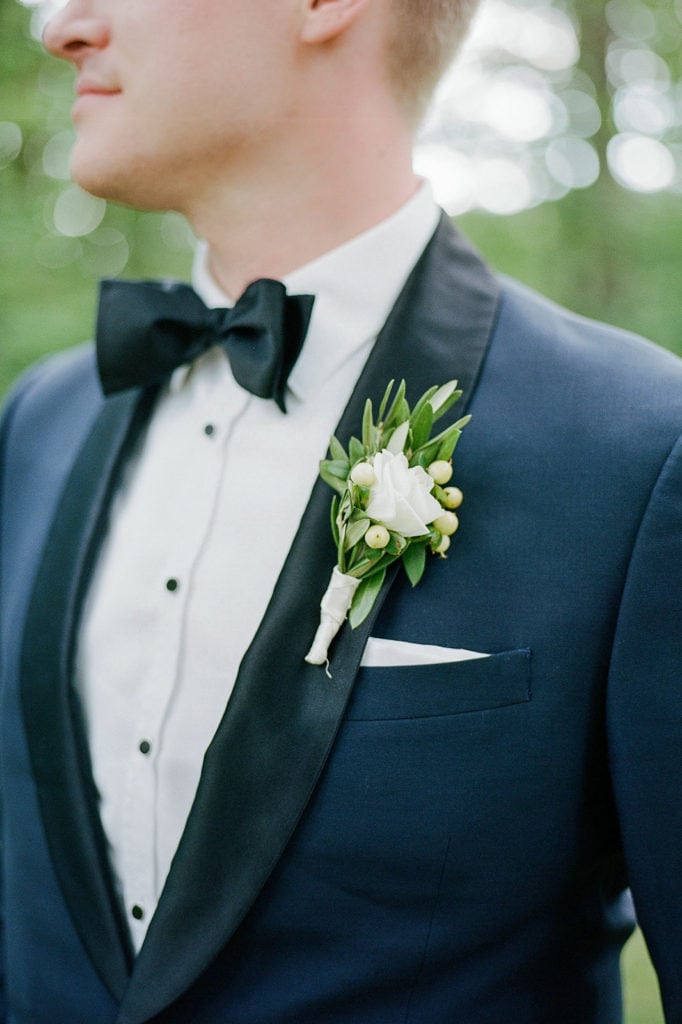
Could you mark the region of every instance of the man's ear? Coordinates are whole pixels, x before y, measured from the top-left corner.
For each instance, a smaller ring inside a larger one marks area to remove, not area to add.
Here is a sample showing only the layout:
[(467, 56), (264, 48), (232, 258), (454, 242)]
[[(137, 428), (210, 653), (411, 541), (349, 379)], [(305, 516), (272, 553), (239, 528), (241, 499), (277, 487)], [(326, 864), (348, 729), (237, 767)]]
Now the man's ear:
[(302, 43), (317, 44), (328, 42), (339, 36), (356, 22), (366, 9), (371, 6), (373, 0), (303, 0), (303, 20), (301, 34)]

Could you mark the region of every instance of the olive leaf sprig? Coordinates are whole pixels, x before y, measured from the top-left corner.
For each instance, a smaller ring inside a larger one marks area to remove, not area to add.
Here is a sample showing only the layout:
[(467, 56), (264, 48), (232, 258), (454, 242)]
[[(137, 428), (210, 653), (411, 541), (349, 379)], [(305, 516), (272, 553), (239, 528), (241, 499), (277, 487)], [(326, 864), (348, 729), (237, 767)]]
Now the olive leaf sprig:
[[(369, 614), (384, 581), (387, 568), (400, 559), (412, 586), (416, 586), (424, 573), (427, 549), (444, 557), (459, 522), (454, 511), (462, 502), (462, 493), (457, 487), (445, 487), (452, 475), (451, 460), (462, 431), (471, 416), (466, 416), (432, 437), (433, 425), (462, 397), (456, 380), (428, 389), (411, 410), (406, 399), (406, 385), (403, 379), (393, 395), (395, 383), (393, 379), (387, 386), (375, 418), (370, 398), (365, 405), (360, 438), (350, 437), (347, 450), (335, 436), (330, 439), (329, 458), (320, 463), (320, 476), (336, 493), (331, 505), (331, 529), (337, 552), (337, 568), (339, 573), (360, 581), (353, 595), (349, 613), (350, 626), (355, 629)], [(418, 467), (430, 476), (427, 488), (443, 512), (425, 524), (422, 534), (409, 536), (372, 515), (372, 491), (377, 482), (374, 466), (378, 455), (386, 452), (404, 457), (410, 470)]]

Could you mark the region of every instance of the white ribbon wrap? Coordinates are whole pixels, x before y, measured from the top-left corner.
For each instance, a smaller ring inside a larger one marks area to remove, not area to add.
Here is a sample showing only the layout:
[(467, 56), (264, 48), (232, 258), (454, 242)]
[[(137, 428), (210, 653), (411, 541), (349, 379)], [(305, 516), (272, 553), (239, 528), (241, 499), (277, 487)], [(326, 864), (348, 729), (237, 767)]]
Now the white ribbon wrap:
[(321, 665), (327, 663), (329, 646), (347, 617), (353, 598), (359, 584), (360, 580), (343, 573), (335, 566), (332, 572), (329, 585), (320, 603), (320, 624), (317, 630), (313, 643), (305, 659), (308, 664)]

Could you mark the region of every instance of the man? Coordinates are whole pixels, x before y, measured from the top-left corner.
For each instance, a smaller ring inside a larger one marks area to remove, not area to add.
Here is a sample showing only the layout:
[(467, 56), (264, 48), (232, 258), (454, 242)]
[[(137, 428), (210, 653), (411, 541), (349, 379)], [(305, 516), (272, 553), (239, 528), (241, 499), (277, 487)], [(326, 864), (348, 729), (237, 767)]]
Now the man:
[[(181, 210), (204, 240), (194, 281), (206, 306), (226, 309), (248, 289), (234, 313), (210, 313), (183, 288), (107, 284), (103, 290), (98, 344), (104, 399), (91, 350), (74, 350), (30, 372), (7, 403), (2, 436), (2, 598), (5, 1019), (13, 1024), (507, 1024), (615, 1024), (622, 1019), (617, 958), (633, 922), (624, 890), (629, 883), (660, 980), (668, 1023), (682, 1022), (682, 771), (680, 761), (681, 370), (678, 360), (636, 339), (574, 317), (493, 276), (439, 215), (409, 166), (412, 133), (426, 98), (464, 31), (472, 5), (446, 0), (148, 0), (71, 0), (46, 29), (46, 46), (77, 67), (73, 176), (93, 193), (137, 206)], [(366, 397), (378, 402), (389, 379), (405, 377), (412, 402), (429, 386), (459, 377), (472, 418), (456, 455), (456, 481), (466, 496), (450, 558), (432, 560), (416, 590), (398, 573), (359, 629), (342, 628), (330, 652), (330, 673), (304, 662), (336, 552), (329, 531), (330, 490), (314, 477), (333, 430), (344, 444), (358, 431)], [(273, 301), (307, 337), (266, 389), (240, 343), (207, 334)]]

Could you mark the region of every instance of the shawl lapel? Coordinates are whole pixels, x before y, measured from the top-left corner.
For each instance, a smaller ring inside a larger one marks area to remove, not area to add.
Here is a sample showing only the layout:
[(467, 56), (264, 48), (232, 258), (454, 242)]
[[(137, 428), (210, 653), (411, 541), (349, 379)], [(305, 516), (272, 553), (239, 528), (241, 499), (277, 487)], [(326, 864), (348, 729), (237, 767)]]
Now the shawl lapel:
[[(118, 1024), (139, 1024), (155, 1016), (187, 990), (230, 939), (262, 889), (302, 815), (332, 747), (370, 631), (388, 584), (369, 619), (355, 631), (343, 627), (331, 652), (331, 681), (322, 669), (303, 662), (318, 621), (319, 604), (336, 556), (329, 529), (330, 490), (318, 479), (259, 631), (243, 660), (227, 711), (207, 752), (197, 795), (158, 907), (137, 960)], [(378, 403), (389, 379), (405, 377), (413, 401), (429, 386), (457, 377), (465, 394), (454, 410), (459, 417), (477, 381), (496, 314), (499, 289), (493, 277), (444, 218), (410, 277), (380, 335), (339, 424), (337, 435), (343, 443), (359, 429), (366, 397)]]
[(21, 667), (21, 700), (31, 763), (47, 840), (59, 883), (78, 932), (104, 984), (114, 997), (121, 999), (127, 983), (132, 958), (128, 936), (119, 911), (108, 864), (77, 697), (72, 686), (72, 662), (74, 634), (89, 569), (104, 528), (111, 495), (126, 453), (147, 419), (153, 395), (148, 393), (141, 402), (138, 390), (106, 401), (76, 460), (58, 506), (36, 578), (26, 620)]

